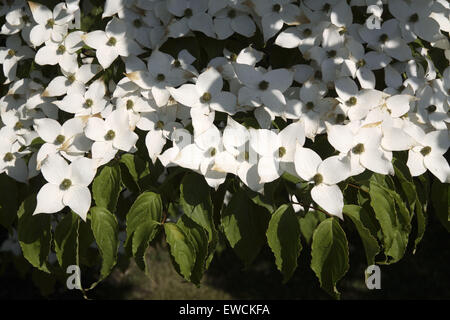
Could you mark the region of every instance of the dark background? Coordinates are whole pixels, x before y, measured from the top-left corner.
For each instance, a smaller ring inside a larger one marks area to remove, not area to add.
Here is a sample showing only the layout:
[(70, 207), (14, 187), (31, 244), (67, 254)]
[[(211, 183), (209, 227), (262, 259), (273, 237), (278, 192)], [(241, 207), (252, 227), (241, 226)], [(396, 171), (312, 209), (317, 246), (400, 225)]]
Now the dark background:
[[(158, 244), (147, 253), (150, 269), (148, 277), (132, 263), (121, 271), (117, 268), (109, 277), (86, 295), (91, 299), (219, 299), (332, 299), (321, 289), (317, 279), (309, 267), (310, 261), (310, 252), (305, 244), (299, 258), (299, 266), (294, 275), (287, 284), (282, 284), (282, 278), (275, 265), (273, 256), (268, 246), (264, 247), (253, 264), (248, 269), (244, 269), (243, 265), (231, 249), (226, 247), (215, 256), (199, 287), (185, 281), (178, 275), (172, 266), (167, 249)], [(431, 213), (425, 235), (414, 255), (410, 246), (402, 260), (394, 265), (381, 265), (381, 290), (367, 290), (364, 281), (364, 270), (366, 266), (364, 250), (358, 235), (349, 228), (345, 228), (349, 242), (350, 254), (350, 270), (338, 284), (342, 299), (450, 299), (450, 276), (449, 272), (450, 254), (450, 238), (447, 232)], [(0, 269), (0, 299), (84, 299), (78, 290), (68, 290), (59, 283), (55, 284), (53, 293), (44, 296), (34, 284), (36, 274), (28, 272), (23, 276), (20, 270), (10, 263)], [(0, 229), (0, 236), (5, 237), (6, 229)]]

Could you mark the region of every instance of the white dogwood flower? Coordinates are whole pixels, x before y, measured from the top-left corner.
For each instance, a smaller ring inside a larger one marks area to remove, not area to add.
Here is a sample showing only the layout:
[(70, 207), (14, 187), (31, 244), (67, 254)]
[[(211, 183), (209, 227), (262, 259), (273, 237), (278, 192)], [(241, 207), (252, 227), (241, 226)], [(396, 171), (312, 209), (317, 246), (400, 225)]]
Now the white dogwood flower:
[(86, 221), (87, 213), (91, 205), (91, 194), (88, 188), (96, 173), (96, 168), (92, 159), (84, 158), (80, 158), (76, 160), (69, 165), (60, 155), (53, 155), (48, 157), (42, 166), (41, 171), (47, 182), (40, 190), (37, 195), (37, 205), (33, 214), (34, 215), (41, 213), (55, 213), (60, 211), (66, 206)]
[(151, 90), (152, 95), (156, 103), (159, 107), (166, 105), (170, 98), (170, 94), (167, 88), (170, 87), (176, 87), (185, 82), (187, 79), (189, 73), (180, 68), (173, 68), (172, 66), (173, 58), (166, 54), (156, 50), (152, 52), (147, 64), (148, 70), (137, 71), (126, 74), (126, 76), (140, 87), (147, 90)]
[(100, 66), (95, 64), (85, 64), (79, 67), (69, 70), (60, 69), (64, 75), (55, 77), (48, 85), (45, 90), (42, 94), (42, 96), (47, 97), (52, 97), (75, 93), (80, 94), (84, 94), (85, 90), (86, 83), (94, 77), (100, 70)]
[(106, 89), (104, 84), (102, 80), (98, 80), (93, 82), (85, 92), (81, 91), (81, 90), (68, 93), (63, 99), (56, 102), (58, 107), (62, 110), (69, 113), (75, 114), (77, 116), (93, 115), (101, 113), (105, 108), (107, 104), (107, 100), (104, 98)]
[(286, 69), (275, 69), (264, 73), (256, 69), (252, 66), (243, 64), (235, 64), (235, 70), (238, 78), (245, 86), (240, 89), (238, 98), (239, 104), (244, 105), (260, 106), (262, 104), (274, 110), (281, 110), (286, 102), (283, 92), (292, 84), (293, 78), (293, 73)]
[(208, 36), (213, 38), (215, 37), (212, 18), (207, 12), (208, 6), (208, 0), (167, 0), (167, 8), (169, 12), (181, 19), (172, 21), (168, 27), (170, 37), (176, 38), (184, 36), (191, 30), (202, 32)]
[(138, 136), (130, 128), (128, 114), (125, 110), (115, 110), (104, 120), (94, 116), (89, 118), (85, 129), (85, 133), (88, 138), (94, 141), (92, 148), (92, 158), (98, 161), (97, 165), (101, 165), (108, 162), (114, 157), (118, 150), (122, 150), (128, 152), (132, 150), (138, 140)]
[(31, 29), (30, 38), (33, 45), (37, 47), (46, 41), (50, 39), (56, 42), (61, 42), (68, 31), (68, 23), (73, 19), (73, 15), (67, 11), (66, 3), (58, 3), (54, 8), (52, 13), (45, 5), (30, 1), (28, 3), (34, 20), (38, 24)]
[(81, 37), (87, 45), (95, 49), (96, 49), (96, 56), (101, 66), (105, 69), (111, 65), (118, 56), (126, 57), (130, 55), (138, 55), (143, 52), (137, 43), (132, 39), (127, 36), (127, 28), (125, 22), (114, 17), (106, 26), (105, 31), (99, 30), (93, 31)]
[(341, 159), (337, 156), (333, 156), (322, 160), (317, 153), (310, 149), (299, 146), (296, 148), (294, 161), (297, 174), (304, 180), (314, 184), (314, 186), (311, 190), (311, 196), (314, 201), (325, 210), (332, 215), (336, 216), (343, 219), (342, 209), (344, 204), (342, 191), (336, 184), (348, 178), (350, 174), (350, 163), (345, 158)]
[(81, 37), (84, 33), (81, 31), (70, 32), (61, 42), (56, 42), (50, 39), (45, 42), (45, 46), (41, 47), (37, 52), (35, 58), (35, 62), (40, 65), (54, 65), (59, 64), (62, 69), (67, 70), (72, 70), (77, 68), (78, 66), (76, 51), (83, 47), (83, 43)]
[(58, 153), (71, 162), (82, 156), (89, 151), (92, 143), (92, 142), (84, 136), (84, 124), (81, 118), (73, 118), (68, 120), (62, 125), (57, 121), (52, 119), (45, 118), (34, 120), (34, 128), (39, 135), (45, 142), (38, 151), (37, 156), (37, 170), (41, 167), (42, 162), (50, 155)]
[(18, 35), (12, 35), (6, 39), (6, 47), (0, 47), (0, 62), (3, 66), (3, 72), (6, 78), (5, 84), (9, 83), (16, 80), (16, 74), (18, 62), (24, 59), (31, 58), (34, 56), (33, 50), (27, 46), (22, 46), (22, 41)]
[(201, 74), (199, 76), (195, 84), (183, 84), (179, 89), (169, 88), (169, 92), (173, 96), (175, 100), (182, 104), (193, 108), (205, 106), (217, 111), (225, 112), (231, 115), (235, 114), (236, 102), (236, 96), (229, 92), (222, 91), (223, 85), (222, 75), (215, 69), (211, 67)]

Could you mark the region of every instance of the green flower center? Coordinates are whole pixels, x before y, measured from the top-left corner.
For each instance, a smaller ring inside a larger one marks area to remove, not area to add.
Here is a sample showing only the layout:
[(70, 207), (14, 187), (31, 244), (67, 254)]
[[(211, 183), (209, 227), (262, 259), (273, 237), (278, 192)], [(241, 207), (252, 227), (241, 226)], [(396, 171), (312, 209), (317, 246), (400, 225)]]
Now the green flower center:
[(414, 23), (416, 23), (419, 19), (419, 17), (417, 13), (414, 14), (409, 17), (409, 22)]
[(133, 25), (137, 28), (143, 27), (142, 26), (142, 21), (140, 19), (136, 19), (133, 21)]
[(336, 57), (337, 53), (336, 50), (331, 50), (327, 52), (327, 56), (330, 58), (332, 58)]
[(436, 105), (431, 105), (426, 108), (426, 109), (428, 113), (432, 113), (436, 111), (437, 108)]
[(379, 37), (379, 41), (383, 43), (385, 43), (388, 39), (389, 38), (387, 34), (383, 34)]
[(10, 162), (10, 161), (14, 160), (14, 156), (11, 152), (7, 152), (9, 153), (6, 153), (3, 160), (6, 162)]
[(177, 68), (181, 67), (181, 63), (180, 62), (177, 58), (175, 61), (174, 59), (173, 65), (176, 69)]
[(211, 148), (210, 151), (210, 156), (212, 157), (216, 155), (217, 150), (215, 148)]
[(273, 4), (272, 11), (275, 12), (280, 12), (281, 8), (281, 5), (279, 4), (275, 4), (274, 6)]
[(15, 130), (19, 130), (23, 128), (24, 126), (22, 122), (18, 121), (18, 123), (17, 121), (14, 127)]
[(432, 150), (431, 147), (427, 146), (423, 148), (420, 151), (420, 152), (423, 156), (427, 156), (431, 151)]
[(160, 74), (157, 75), (156, 80), (159, 82), (161, 82), (165, 80), (165, 75), (160, 73)]
[(72, 74), (73, 75), (69, 75), (68, 78), (67, 78), (70, 83), (72, 83), (76, 80), (74, 75)]
[(365, 66), (366, 65), (366, 61), (364, 59), (360, 59), (357, 63), (357, 66), (360, 67), (360, 68)]
[(115, 132), (112, 130), (108, 130), (108, 131), (105, 136), (105, 140), (109, 141), (114, 139), (115, 137)]
[(191, 17), (192, 17), (193, 13), (191, 9), (189, 8), (187, 8), (184, 12), (184, 16), (188, 18)]
[(237, 60), (237, 56), (238, 57), (236, 53), (232, 53), (230, 56), (230, 60), (234, 62), (238, 61)]
[(232, 9), (228, 11), (227, 14), (228, 18), (233, 19), (235, 18), (237, 14), (236, 15), (236, 10)]
[(312, 179), (315, 185), (318, 185), (322, 183), (323, 181), (323, 176), (321, 174), (317, 173), (318, 174), (314, 175), (313, 179)]
[(285, 155), (287, 151), (286, 151), (285, 147), (280, 147), (278, 150), (278, 154), (281, 159), (284, 155)]
[(268, 89), (269, 85), (270, 84), (266, 81), (264, 80), (260, 82), (258, 86), (260, 90), (262, 90), (263, 91)]
[(210, 93), (209, 92), (205, 92), (202, 96), (201, 98), (203, 102), (208, 102), (210, 101), (212, 97)]
[(337, 114), (336, 117), (336, 123), (341, 123), (345, 121), (346, 116), (343, 114)]
[(55, 140), (55, 144), (59, 145), (63, 143), (65, 140), (65, 136), (63, 135), (58, 135)]
[(353, 146), (352, 151), (354, 154), (361, 154), (365, 151), (364, 146), (362, 143), (357, 144), (354, 148)]
[(115, 37), (111, 37), (111, 39), (110, 37), (107, 43), (107, 45), (111, 46), (115, 46), (117, 42), (116, 38)]
[(323, 76), (321, 71), (319, 70), (317, 71), (316, 71), (314, 75), (315, 79), (320, 80), (322, 79), (322, 75)]
[(340, 35), (343, 35), (347, 33), (347, 28), (346, 27), (342, 27), (342, 28), (339, 32)]
[(245, 161), (248, 161), (249, 159), (249, 152), (247, 151), (244, 152), (244, 157)]
[(315, 105), (314, 106), (314, 102), (310, 101), (306, 103), (306, 108), (309, 110), (313, 110)]
[(134, 104), (134, 103), (133, 101), (129, 99), (128, 101), (127, 99), (126, 105), (126, 109), (129, 110), (133, 108)]
[(357, 98), (353, 96), (351, 97), (346, 101), (346, 105), (348, 106), (352, 106), (356, 105), (357, 101)]
[(66, 50), (66, 49), (64, 45), (60, 45), (57, 50), (57, 54), (63, 54)]
[(48, 19), (46, 25), (46, 27), (50, 28), (54, 28), (53, 27), (55, 23), (55, 20), (53, 19)]
[(7, 54), (9, 57), (13, 57), (16, 53), (13, 49), (9, 49)]
[(303, 31), (303, 35), (304, 37), (308, 37), (311, 36), (312, 32), (312, 30), (308, 28), (304, 30)]
[(59, 187), (60, 187), (61, 190), (65, 190), (69, 189), (72, 185), (72, 181), (69, 179), (64, 179), (61, 183)]
[(93, 100), (89, 98), (87, 100), (86, 98), (85, 104), (87, 108), (88, 108), (92, 107), (93, 103)]
[(159, 120), (158, 122), (157, 120), (156, 127), (158, 129), (163, 129), (165, 124), (164, 123), (163, 121)]

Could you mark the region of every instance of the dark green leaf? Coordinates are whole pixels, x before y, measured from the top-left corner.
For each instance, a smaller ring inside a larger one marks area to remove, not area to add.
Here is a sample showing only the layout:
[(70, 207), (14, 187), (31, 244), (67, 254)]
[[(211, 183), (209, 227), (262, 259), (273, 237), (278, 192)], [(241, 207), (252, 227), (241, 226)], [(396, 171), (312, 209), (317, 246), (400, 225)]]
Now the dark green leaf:
[(189, 238), (182, 229), (173, 223), (165, 223), (164, 227), (166, 238), (166, 240), (170, 247), (171, 256), (173, 257), (174, 265), (176, 269), (186, 280), (190, 281), (193, 269), (195, 265), (196, 257), (195, 253), (195, 249)]
[(78, 232), (79, 216), (72, 212), (65, 215), (63, 219), (59, 222), (55, 229), (54, 238), (55, 250), (57, 259), (60, 265), (64, 270), (70, 265), (76, 265), (77, 245), (77, 238)]
[(160, 195), (150, 191), (148, 191), (141, 194), (135, 201), (131, 207), (126, 217), (126, 224), (127, 238), (125, 243), (125, 247), (131, 246), (131, 242), (134, 233), (139, 226), (149, 221), (162, 222), (162, 209), (163, 211), (162, 201)]
[(177, 226), (184, 232), (189, 239), (195, 250), (195, 264), (193, 268), (190, 280), (194, 283), (198, 285), (206, 269), (206, 260), (208, 256), (208, 235), (205, 229), (200, 226), (193, 221), (184, 214), (177, 222)]
[(136, 229), (133, 235), (132, 242), (132, 253), (139, 268), (148, 272), (148, 269), (145, 258), (145, 252), (148, 247), (149, 243), (155, 238), (159, 231), (162, 226), (159, 222), (152, 220), (148, 220), (139, 225)]
[(18, 211), (18, 235), (19, 241), (24, 257), (35, 267), (42, 271), (49, 273), (47, 258), (50, 252), (51, 242), (51, 216), (43, 213), (36, 215), (32, 215), (36, 207), (36, 195), (32, 194), (22, 203)]
[(392, 261), (384, 261), (388, 263), (393, 263), (399, 261), (403, 256), (407, 246), (410, 227), (408, 212), (405, 207), (399, 196), (393, 191), (384, 187), (375, 181), (370, 181), (370, 187), (371, 205), (379, 222), (383, 236), (384, 252), (387, 257), (391, 257)]
[(370, 231), (364, 224), (362, 216), (369, 214), (369, 213), (359, 206), (355, 205), (345, 205), (343, 209), (344, 215), (349, 218), (353, 222), (362, 241), (365, 251), (368, 266), (375, 264), (375, 256), (380, 252), (380, 248), (376, 239), (371, 233)]
[(269, 246), (274, 254), (277, 266), (283, 275), (285, 283), (289, 280), (297, 267), (297, 262), (301, 249), (302, 249), (300, 237), (300, 227), (298, 219), (291, 205), (283, 205), (273, 213), (270, 221), (268, 227), (266, 234)]
[(192, 220), (208, 231), (209, 237), (209, 241), (212, 241), (213, 235), (216, 231), (213, 220), (212, 202), (211, 200), (209, 187), (206, 182), (203, 176), (193, 173), (188, 173), (182, 180), (180, 188), (180, 206), (183, 212)]
[(269, 216), (265, 210), (261, 207), (256, 206), (247, 196), (245, 192), (241, 190), (234, 194), (229, 204), (222, 214), (221, 223), (224, 232), (231, 246), (242, 261), (248, 266), (256, 257), (266, 240), (265, 234), (267, 229)]
[(94, 207), (90, 209), (91, 213), (91, 227), (102, 258), (102, 264), (100, 273), (101, 275), (100, 281), (104, 279), (109, 275), (117, 260), (117, 254), (119, 245), (118, 234), (118, 224), (115, 216), (105, 208), (99, 207)]
[(92, 185), (93, 197), (95, 201), (96, 206), (103, 207), (114, 213), (116, 209), (119, 196), (122, 189), (121, 180), (121, 174), (120, 167), (116, 165), (117, 166), (104, 166), (103, 168), (94, 180)]
[(318, 278), (323, 289), (336, 298), (340, 298), (340, 294), (336, 287), (336, 283), (343, 277), (348, 270), (349, 266), (349, 256), (348, 243), (344, 232), (335, 218), (330, 218), (323, 221), (314, 232), (312, 246), (312, 253), (311, 267)]

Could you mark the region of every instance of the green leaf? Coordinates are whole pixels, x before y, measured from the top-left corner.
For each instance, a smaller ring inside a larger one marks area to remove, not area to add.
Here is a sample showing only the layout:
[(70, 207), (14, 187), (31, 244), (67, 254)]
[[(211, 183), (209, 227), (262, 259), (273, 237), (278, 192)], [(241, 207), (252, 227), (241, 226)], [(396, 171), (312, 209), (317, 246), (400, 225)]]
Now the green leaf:
[(326, 214), (323, 213), (318, 211), (310, 210), (303, 216), (305, 217), (299, 217), (299, 222), (301, 234), (304, 238), (307, 244), (310, 245), (312, 240), (313, 235), (315, 230), (320, 223), (327, 218)]
[(72, 212), (65, 215), (63, 219), (59, 222), (55, 229), (54, 238), (55, 250), (56, 256), (60, 266), (65, 270), (70, 265), (76, 265), (77, 246), (78, 227), (79, 221), (79, 216)]
[(213, 213), (209, 187), (203, 176), (195, 173), (189, 173), (182, 178), (180, 189), (180, 206), (183, 212), (192, 220), (208, 231), (209, 240), (211, 242), (216, 231), (213, 220)]
[(14, 222), (17, 216), (18, 204), (18, 192), (17, 183), (13, 179), (9, 177), (5, 174), (0, 174), (0, 224), (9, 229)]
[(370, 188), (369, 190), (371, 199), (370, 203), (375, 213), (376, 218), (379, 222), (383, 236), (384, 252), (386, 256), (393, 259), (389, 261), (385, 261), (385, 263), (393, 263), (399, 261), (403, 256), (407, 246), (410, 227), (409, 216), (404, 204), (399, 196), (393, 191), (384, 187), (375, 181), (370, 181)]
[(365, 251), (368, 266), (375, 264), (375, 256), (380, 252), (380, 248), (376, 239), (371, 233), (369, 229), (364, 224), (364, 220), (363, 216), (369, 214), (363, 207), (355, 205), (345, 205), (343, 209), (344, 215), (349, 218), (353, 222), (362, 241)]
[(297, 262), (301, 249), (302, 249), (300, 237), (300, 227), (298, 219), (291, 205), (283, 205), (273, 213), (266, 234), (268, 243), (275, 257), (278, 270), (280, 270), (284, 278), (284, 282), (287, 282), (291, 277), (297, 267)]
[(133, 235), (132, 240), (132, 253), (139, 268), (148, 272), (148, 267), (146, 263), (145, 256), (145, 252), (148, 247), (149, 243), (154, 239), (160, 230), (162, 226), (159, 222), (153, 220), (149, 220), (144, 222), (137, 227)]
[(404, 162), (398, 159), (394, 159), (395, 178), (399, 181), (401, 185), (401, 189), (405, 195), (407, 199), (408, 205), (411, 212), (414, 212), (416, 218), (417, 224), (417, 233), (414, 245), (413, 254), (416, 250), (418, 245), (421, 241), (424, 235), (426, 227), (427, 219), (424, 209), (426, 203), (422, 203), (416, 188), (416, 186), (407, 166), (406, 166)]
[(435, 178), (431, 187), (431, 202), (435, 213), (441, 223), (449, 233), (450, 231), (450, 223), (449, 219), (450, 213), (449, 202), (448, 204), (449, 198), (449, 185), (442, 183)]
[[(150, 173), (150, 171), (146, 162), (136, 155), (127, 153), (122, 155), (120, 162), (126, 169), (125, 170), (124, 182), (128, 188), (136, 191), (140, 190), (140, 186), (139, 181)], [(126, 178), (127, 174), (132, 180)]]
[(18, 211), (18, 238), (24, 257), (35, 267), (44, 272), (50, 273), (47, 260), (51, 246), (51, 216), (43, 213), (36, 215), (32, 215), (36, 207), (36, 195), (32, 194), (23, 201)]
[(164, 227), (166, 238), (166, 240), (170, 247), (171, 256), (172, 256), (175, 268), (186, 280), (190, 281), (193, 269), (195, 265), (196, 257), (195, 253), (195, 249), (189, 238), (186, 234), (180, 227), (173, 223), (165, 223)]
[(193, 221), (184, 214), (177, 222), (177, 226), (183, 231), (189, 239), (195, 250), (195, 264), (193, 268), (190, 280), (195, 284), (199, 285), (201, 279), (206, 269), (206, 265), (208, 254), (208, 235), (206, 230), (202, 227)]
[(162, 215), (163, 207), (161, 198), (159, 194), (149, 191), (140, 194), (131, 207), (126, 217), (126, 226), (127, 238), (125, 242), (125, 247), (129, 247), (132, 241), (134, 232), (136, 231), (139, 226), (149, 221), (152, 221), (160, 223), (162, 220)]
[(119, 245), (118, 234), (118, 224), (115, 216), (105, 208), (101, 207), (94, 207), (90, 209), (91, 215), (91, 226), (95, 240), (99, 249), (102, 259), (102, 264), (100, 274), (101, 276), (99, 281), (103, 280), (109, 275), (117, 260), (117, 254)]
[(221, 223), (225, 235), (234, 251), (243, 262), (247, 266), (251, 264), (258, 254), (266, 239), (265, 235), (270, 217), (264, 209), (255, 205), (247, 196), (245, 192), (241, 190), (234, 194), (226, 209), (222, 213)]
[(103, 168), (94, 180), (92, 185), (93, 197), (97, 206), (107, 208), (110, 212), (114, 213), (116, 209), (119, 196), (122, 189), (121, 181), (121, 174), (120, 167), (116, 165), (117, 166), (104, 166)]
[(335, 218), (328, 218), (321, 223), (313, 234), (311, 268), (315, 273), (318, 278), (323, 289), (336, 298), (340, 298), (340, 294), (336, 287), (336, 283), (345, 275), (349, 267), (349, 253), (348, 244), (345, 233)]

